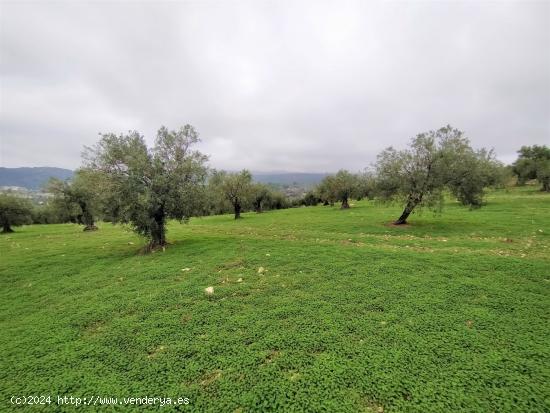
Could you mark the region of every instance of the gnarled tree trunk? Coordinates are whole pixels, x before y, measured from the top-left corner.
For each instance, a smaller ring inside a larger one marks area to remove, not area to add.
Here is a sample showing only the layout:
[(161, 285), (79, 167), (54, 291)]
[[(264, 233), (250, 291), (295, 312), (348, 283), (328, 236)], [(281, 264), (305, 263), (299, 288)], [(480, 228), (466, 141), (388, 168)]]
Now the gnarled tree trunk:
[(349, 201), (348, 203), (348, 199), (347, 197), (342, 199), (341, 209), (346, 209), (350, 208)]
[(95, 225), (94, 218), (90, 211), (89, 211), (87, 203), (83, 201), (79, 201), (79, 205), (82, 211), (82, 213), (79, 217), (79, 219), (80, 223), (84, 225), (84, 227), (83, 231), (94, 231), (98, 229)]
[(2, 233), (10, 233), (14, 232), (11, 227), (9, 223), (4, 223), (3, 225), (3, 229)]
[(162, 247), (166, 246), (166, 241), (165, 216), (164, 207), (160, 207), (157, 211), (154, 216), (154, 220), (155, 224), (151, 231), (151, 240), (148, 247), (149, 250), (153, 250)]
[(407, 203), (403, 212), (399, 218), (393, 223), (396, 225), (402, 225), (407, 223), (407, 219), (414, 209), (420, 202), (421, 201), (421, 197), (419, 197), (409, 196)]
[(241, 218), (241, 207), (240, 203), (235, 203), (234, 206), (234, 219), (236, 220)]
[(94, 231), (98, 230), (98, 227), (93, 224), (89, 224), (84, 227), (83, 231)]

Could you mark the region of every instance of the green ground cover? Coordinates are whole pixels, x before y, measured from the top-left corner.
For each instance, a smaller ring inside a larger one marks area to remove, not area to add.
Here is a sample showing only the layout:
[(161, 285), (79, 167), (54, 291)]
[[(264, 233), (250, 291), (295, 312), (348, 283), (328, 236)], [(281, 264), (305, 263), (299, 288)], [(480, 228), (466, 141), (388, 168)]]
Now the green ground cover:
[[(349, 211), (323, 206), (247, 214), (238, 222), (229, 215), (192, 219), (189, 225), (170, 222), (168, 236), (171, 245), (165, 250), (148, 255), (138, 254), (144, 241), (121, 227), (103, 223), (97, 232), (84, 233), (77, 225), (39, 225), (16, 228), (17, 233), (0, 236), (0, 384), (0, 411), (75, 411), (73, 406), (12, 406), (9, 401), (12, 395), (134, 396), (189, 397), (190, 404), (177, 407), (180, 411), (207, 412), (305, 411), (316, 412), (459, 412), (546, 412), (550, 410), (550, 197), (530, 189), (492, 192), (484, 209), (470, 211), (448, 201), (441, 216), (428, 212), (412, 216), (408, 227), (394, 227), (387, 224), (399, 215), (399, 207), (383, 207), (371, 201), (357, 201)], [(129, 407), (79, 407), (83, 411), (124, 411)], [(212, 285), (215, 293), (208, 297), (203, 290)], [(177, 409), (157, 406), (153, 410), (173, 411)]]

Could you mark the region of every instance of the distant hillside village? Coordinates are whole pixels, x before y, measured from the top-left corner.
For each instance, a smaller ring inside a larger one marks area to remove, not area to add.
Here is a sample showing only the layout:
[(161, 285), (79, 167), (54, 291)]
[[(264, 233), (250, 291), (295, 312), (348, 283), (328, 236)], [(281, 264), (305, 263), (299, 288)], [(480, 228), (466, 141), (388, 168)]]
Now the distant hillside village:
[(43, 204), (54, 195), (41, 190), (36, 190), (22, 187), (18, 186), (0, 186), (0, 193), (7, 194), (17, 195), (17, 196), (31, 200), (34, 203), (39, 205)]
[[(51, 194), (45, 192), (44, 188), (50, 178), (56, 178), (65, 181), (73, 177), (73, 171), (68, 169), (52, 167), (32, 167), (10, 168), (0, 167), (0, 193), (11, 193), (32, 200), (34, 203), (41, 204), (51, 197)], [(254, 181), (266, 184), (273, 189), (282, 192), (288, 199), (296, 199), (303, 198), (310, 189), (322, 181), (328, 174), (324, 173), (253, 173)]]

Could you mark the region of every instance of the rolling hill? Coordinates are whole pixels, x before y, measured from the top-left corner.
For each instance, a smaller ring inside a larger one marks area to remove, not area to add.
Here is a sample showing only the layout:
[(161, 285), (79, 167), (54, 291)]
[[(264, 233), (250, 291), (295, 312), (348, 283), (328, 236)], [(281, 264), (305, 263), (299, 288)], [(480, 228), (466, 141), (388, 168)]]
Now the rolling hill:
[[(46, 182), (52, 177), (64, 180), (71, 178), (73, 174), (72, 170), (54, 167), (28, 167), (10, 168), (0, 167), (0, 186), (15, 186), (35, 190), (41, 189)], [(296, 184), (306, 187), (314, 185), (320, 182), (327, 174), (325, 173), (303, 173), (281, 172), (274, 173), (256, 172), (253, 175), (255, 181), (268, 184), (291, 185)]]
[(53, 167), (26, 167), (12, 168), (0, 167), (0, 186), (16, 186), (36, 190), (41, 189), (48, 181), (52, 177), (64, 180), (71, 178), (73, 174), (73, 171), (68, 169)]

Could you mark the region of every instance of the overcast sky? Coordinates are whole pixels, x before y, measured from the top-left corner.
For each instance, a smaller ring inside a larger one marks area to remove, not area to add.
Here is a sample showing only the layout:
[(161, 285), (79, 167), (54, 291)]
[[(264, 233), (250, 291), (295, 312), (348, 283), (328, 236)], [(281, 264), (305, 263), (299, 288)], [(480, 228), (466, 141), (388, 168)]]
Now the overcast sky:
[(201, 149), (210, 156), (212, 166), (231, 170), (329, 172), (342, 168), (358, 171), (374, 161), (378, 152), (388, 146), (403, 147), (414, 134), (449, 124), (465, 131), (475, 147), (493, 147), (502, 161), (511, 162), (522, 144), (550, 144), (550, 2), (394, 2), (298, 1), (270, 1), (95, 2), (0, 2), (0, 166), (41, 166), (78, 167), (83, 146), (97, 142), (99, 132), (123, 132), (136, 128), (152, 143), (159, 125), (175, 128), (186, 123), (194, 125), (202, 136)]

